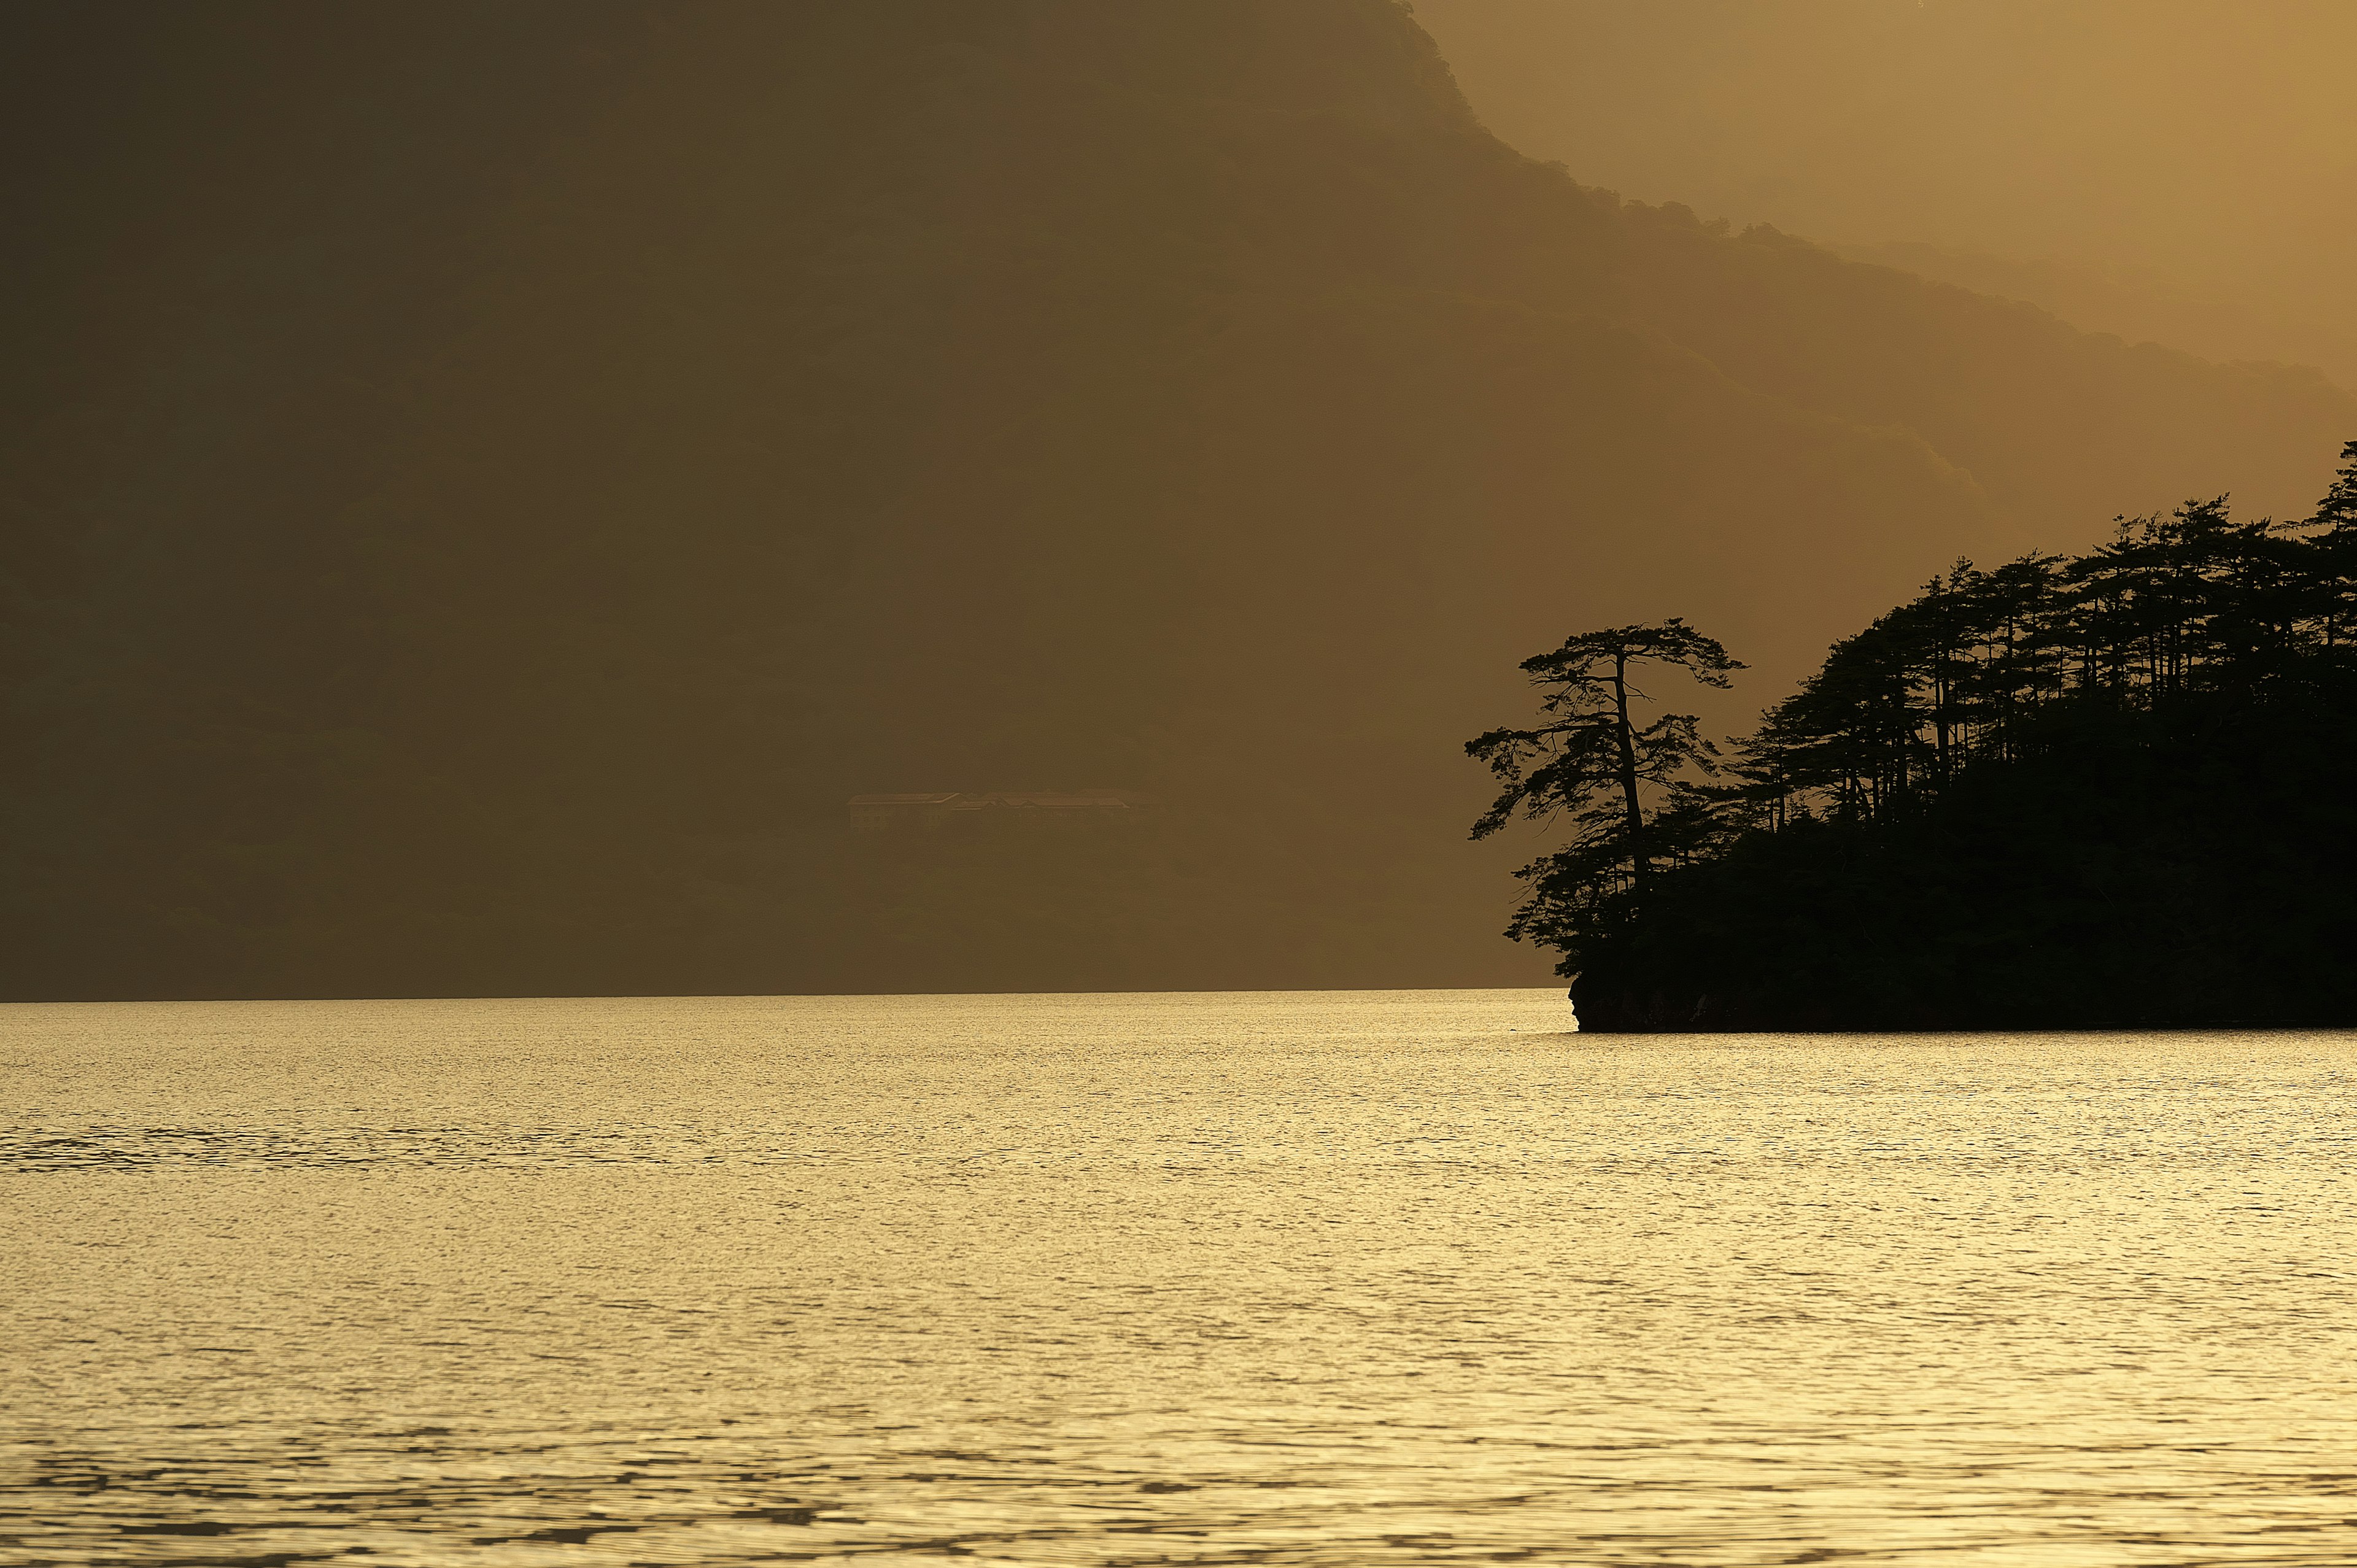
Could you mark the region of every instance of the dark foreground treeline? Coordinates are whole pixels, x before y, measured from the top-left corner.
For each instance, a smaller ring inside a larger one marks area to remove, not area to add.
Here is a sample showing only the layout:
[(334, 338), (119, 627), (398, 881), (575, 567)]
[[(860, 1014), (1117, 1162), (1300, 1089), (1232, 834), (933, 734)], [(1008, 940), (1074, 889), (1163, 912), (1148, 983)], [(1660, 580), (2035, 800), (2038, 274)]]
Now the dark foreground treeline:
[(1561, 949), (1583, 1028), (1604, 1030), (2279, 1026), (2357, 1024), (2357, 442), (2315, 517), (2291, 524), (2234, 521), (2223, 499), (2121, 523), (2115, 541), (2077, 559), (2033, 555), (1985, 573), (1964, 564), (1833, 650), (1819, 672), (1774, 709), (1725, 767), (1684, 714), (1640, 726), (1625, 715), (1644, 663), (1671, 664), (1720, 685), (1733, 661), (1681, 624), (1588, 635), (1525, 665), (1548, 694), (1550, 723), (1472, 742), (1509, 787), (1480, 832), (1518, 808), (1570, 812), (1576, 842), (1524, 869), (1531, 889), (1512, 932)]

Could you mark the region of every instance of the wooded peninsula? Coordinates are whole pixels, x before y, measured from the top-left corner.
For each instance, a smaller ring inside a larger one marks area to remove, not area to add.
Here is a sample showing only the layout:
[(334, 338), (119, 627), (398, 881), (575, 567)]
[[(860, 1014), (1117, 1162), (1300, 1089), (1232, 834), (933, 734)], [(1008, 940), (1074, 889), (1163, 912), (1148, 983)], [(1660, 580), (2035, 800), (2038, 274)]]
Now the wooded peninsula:
[(2357, 1022), (2357, 920), (2352, 920), (2352, 769), (2357, 759), (2357, 442), (2348, 443), (2332, 489), (2307, 520), (2236, 521), (2224, 497), (2119, 522), (2113, 541), (2078, 558), (2030, 553), (1987, 571), (1964, 562), (1830, 651), (1821, 669), (1728, 748), (1706, 741), (1694, 714), (1647, 712), (1639, 680), (1674, 672), (1721, 688), (1742, 668), (1717, 642), (1678, 620), (1577, 634), (1522, 665), (1542, 694), (1540, 723), (1491, 731), (1466, 744), (1502, 786), (1473, 836), (1494, 833), (1518, 817), (1569, 826), (1571, 841), (1521, 869), (1526, 891), (1507, 934), (1558, 950), (1583, 1030), (1919, 1029), (2330, 1026)]

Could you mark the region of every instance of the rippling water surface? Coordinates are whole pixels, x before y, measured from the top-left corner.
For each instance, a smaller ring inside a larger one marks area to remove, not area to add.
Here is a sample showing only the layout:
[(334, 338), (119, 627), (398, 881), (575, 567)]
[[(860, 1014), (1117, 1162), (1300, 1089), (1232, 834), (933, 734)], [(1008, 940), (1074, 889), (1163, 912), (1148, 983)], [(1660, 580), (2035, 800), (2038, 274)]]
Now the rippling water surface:
[(2126, 1564), (2357, 1563), (2357, 1036), (1577, 1036), (1555, 992), (46, 1006), (0, 1007), (0, 1560), (27, 1563), (647, 1563), (965, 1561), (1065, 1563)]

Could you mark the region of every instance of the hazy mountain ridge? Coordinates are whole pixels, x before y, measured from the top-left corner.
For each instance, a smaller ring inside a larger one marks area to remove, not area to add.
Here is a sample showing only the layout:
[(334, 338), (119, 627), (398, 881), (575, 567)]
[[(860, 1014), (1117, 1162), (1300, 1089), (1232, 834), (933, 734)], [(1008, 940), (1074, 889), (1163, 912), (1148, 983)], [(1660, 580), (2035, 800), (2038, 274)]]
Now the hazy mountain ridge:
[(1914, 271), (1984, 292), (2030, 300), (2082, 328), (2164, 343), (2212, 358), (2317, 365), (2344, 387), (2357, 385), (2357, 315), (2344, 279), (2357, 238), (2357, 105), (2346, 90), (2345, 62), (2357, 48), (2357, 12), (2339, 0), (2282, 0), (2242, 7), (2199, 0), (1690, 0), (1634, 6), (1613, 0), (1423, 0), (1416, 16), (1439, 41), (1479, 113), (1511, 144), (1536, 156), (1566, 159), (1585, 181), (1850, 247), (1907, 246)]
[[(1458, 842), (1481, 791), (1454, 744), (1518, 698), (1512, 660), (1587, 620), (1684, 611), (1761, 666), (1760, 702), (1850, 620), (1962, 552), (1999, 554), (2199, 489), (2311, 495), (2357, 405), (2323, 384), (2132, 350), (1766, 233), (1734, 235), (1583, 189), (1482, 133), (1423, 35), (1381, 0), (1235, 4), (548, 8), (536, 26), (570, 42), (542, 103), (464, 158), (406, 113), (375, 120), (245, 83), (263, 122), (208, 178), (250, 176), (239, 213), (188, 212), (113, 282), (145, 314), (94, 375), (58, 348), (17, 384), (80, 386), (16, 443), (12, 507), (49, 546), (11, 587), (11, 718), (29, 760), (10, 788), (11, 994), (1450, 983), (1538, 972), (1500, 943), (1502, 864)], [(1182, 826), (1122, 865), (879, 865), (843, 832), (841, 800), (859, 789), (1096, 785), (1157, 789)], [(451, 46), (434, 11), (360, 39), (309, 37), (306, 80), (415, 76)], [(392, 198), (317, 199), (317, 167), (362, 145)], [(140, 289), (228, 265), (231, 284), (147, 298)], [(445, 92), (500, 91), (494, 50)], [(291, 137), (312, 145), (285, 167), (241, 160)]]
[(2158, 343), (2222, 363), (2247, 360), (2298, 367), (2312, 357), (2340, 370), (2319, 372), (2345, 388), (2348, 368), (2357, 367), (2357, 337), (2304, 319), (2284, 302), (2236, 296), (2226, 291), (2194, 287), (2151, 269), (2083, 264), (2048, 258), (2025, 259), (1918, 242), (1828, 243), (1827, 248), (1849, 259), (1889, 266), (1975, 293), (2025, 302), (2087, 332), (2115, 336), (2130, 344)]

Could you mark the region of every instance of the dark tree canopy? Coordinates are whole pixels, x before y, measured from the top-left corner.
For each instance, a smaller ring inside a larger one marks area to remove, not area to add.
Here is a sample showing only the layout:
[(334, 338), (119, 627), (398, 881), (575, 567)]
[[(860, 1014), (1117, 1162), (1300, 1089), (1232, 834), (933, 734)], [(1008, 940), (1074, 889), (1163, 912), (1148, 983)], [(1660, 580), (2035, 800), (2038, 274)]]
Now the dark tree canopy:
[(1499, 797), (1472, 828), (1475, 839), (1495, 832), (1520, 813), (1533, 820), (1565, 819), (1572, 830), (1571, 844), (1531, 863), (1518, 874), (1530, 886), (1509, 933), (1564, 945), (1602, 920), (1623, 918), (1659, 865), (1688, 858), (1695, 849), (1691, 829), (1702, 820), (1692, 776), (1715, 774), (1717, 748), (1701, 736), (1695, 716), (1670, 712), (1641, 724), (1635, 708), (1651, 699), (1635, 682), (1642, 667), (1679, 672), (1706, 686), (1725, 689), (1732, 672), (1743, 668), (1716, 641), (1675, 618), (1572, 635), (1556, 650), (1527, 659), (1521, 666), (1541, 693), (1542, 723), (1527, 728), (1496, 728), (1467, 743), (1468, 754), (1486, 763), (1502, 786)]
[[(1735, 746), (1731, 785), (1705, 785), (1715, 753), (1680, 715), (1616, 731), (1606, 656), (1641, 647), (1716, 685), (1731, 665), (1679, 623), (1579, 637), (1523, 667), (1550, 688), (1548, 725), (1491, 732), (1471, 745), (1508, 785), (1476, 832), (1494, 831), (1513, 812), (1569, 809), (1575, 841), (1525, 870), (1532, 890), (1511, 932), (1558, 949), (1586, 1027), (2031, 1026), (2357, 1022), (2357, 932), (2346, 891), (2357, 868), (2349, 825), (2357, 766), (2356, 441), (2329, 493), (2307, 520), (2238, 521), (2224, 497), (2116, 523), (2114, 539), (2077, 558), (2029, 553), (1986, 571), (1962, 561), (1911, 599), (1833, 647), (1822, 667)], [(1639, 814), (1634, 783), (1614, 795), (1617, 733), (1663, 804)]]

